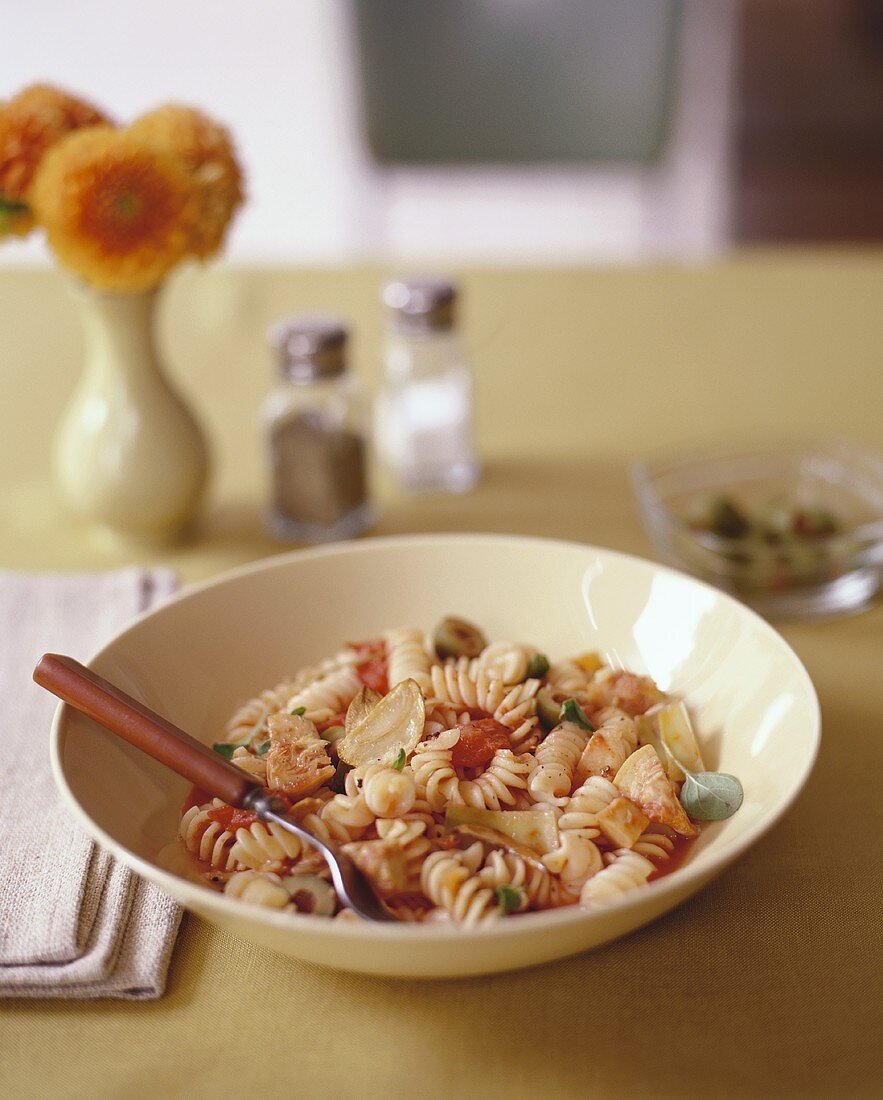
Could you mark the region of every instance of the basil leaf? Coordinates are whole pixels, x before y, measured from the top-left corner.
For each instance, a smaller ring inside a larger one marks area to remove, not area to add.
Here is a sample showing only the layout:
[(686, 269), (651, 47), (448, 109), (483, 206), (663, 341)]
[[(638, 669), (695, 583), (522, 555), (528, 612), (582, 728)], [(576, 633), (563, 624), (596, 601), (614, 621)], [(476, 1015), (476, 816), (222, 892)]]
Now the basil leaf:
[(271, 746), (271, 741), (272, 740), (268, 739), (263, 742), (257, 746), (256, 751), (257, 755), (262, 756), (266, 754), (269, 750)]
[(403, 771), (407, 759), (405, 750), (401, 747), (395, 761), (391, 765), (392, 768), (399, 772)]
[(586, 731), (594, 732), (595, 728), (588, 719), (583, 709), (576, 699), (571, 698), (565, 701), (561, 708), (560, 715), (560, 720), (570, 722), (575, 724)]
[(212, 747), (214, 751), (227, 760), (231, 760), (234, 750), (238, 746), (232, 743), (220, 742), (222, 743), (214, 743)]
[(292, 709), (294, 710), (289, 711), (291, 716), (303, 716), (306, 712), (306, 708), (303, 706)]
[(517, 912), (524, 908), (525, 904), (525, 896), (520, 888), (510, 885), (503, 885), (498, 887), (494, 891), (494, 896), (499, 906), (501, 916), (505, 916), (512, 912)]
[(744, 793), (740, 781), (734, 776), (722, 773), (712, 772), (692, 773), (688, 772), (680, 793), (680, 800), (689, 817), (701, 821), (713, 821), (726, 819), (733, 815), (742, 804)]
[(543, 654), (540, 653), (533, 656), (528, 663), (527, 672), (527, 678), (540, 679), (549, 671), (550, 665), (548, 658)]

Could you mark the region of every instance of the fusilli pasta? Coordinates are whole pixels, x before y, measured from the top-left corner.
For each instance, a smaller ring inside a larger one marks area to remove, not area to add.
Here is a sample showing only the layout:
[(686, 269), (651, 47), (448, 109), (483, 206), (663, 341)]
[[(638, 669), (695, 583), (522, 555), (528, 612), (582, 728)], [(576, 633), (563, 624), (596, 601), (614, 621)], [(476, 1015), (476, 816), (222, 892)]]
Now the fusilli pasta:
[[(372, 641), (348, 644), (334, 656), (251, 698), (236, 710), (217, 750), (284, 803), (291, 818), (324, 842), (341, 846), (360, 866), (395, 917), (405, 923), (446, 922), (483, 928), (520, 912), (576, 904), (595, 911), (676, 866), (674, 829), (686, 845), (695, 832), (678, 799), (678, 785), (665, 771), (653, 746), (639, 748), (635, 716), (669, 698), (647, 677), (603, 666), (595, 653), (552, 663), (531, 644), (486, 640), (465, 621), (447, 619), (445, 633), (433, 635), (440, 657), (418, 628), (397, 628)], [(236, 899), (271, 908), (354, 919), (336, 900), (321, 851), (280, 827), (216, 800), (189, 805), (180, 820), (179, 837), (209, 883)], [(596, 728), (588, 730), (572, 713), (549, 729), (565, 700), (575, 699)], [(347, 709), (364, 684), (385, 698), (374, 710), (370, 691), (359, 698), (359, 721), (346, 724)]]

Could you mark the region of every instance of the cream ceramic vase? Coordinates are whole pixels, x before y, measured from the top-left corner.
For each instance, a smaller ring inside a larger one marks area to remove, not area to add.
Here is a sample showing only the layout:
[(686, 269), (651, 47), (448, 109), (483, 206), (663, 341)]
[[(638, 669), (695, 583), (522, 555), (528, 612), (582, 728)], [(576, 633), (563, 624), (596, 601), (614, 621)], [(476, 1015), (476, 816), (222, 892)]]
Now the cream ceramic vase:
[(208, 466), (207, 449), (202, 430), (168, 380), (156, 352), (154, 321), (159, 288), (135, 294), (112, 294), (76, 287), (73, 292), (80, 309), (86, 340), (85, 369), (59, 427), (54, 452), (55, 475), (64, 502), (72, 513), (125, 537), (149, 541), (165, 541), (176, 537), (196, 512), (205, 485)]

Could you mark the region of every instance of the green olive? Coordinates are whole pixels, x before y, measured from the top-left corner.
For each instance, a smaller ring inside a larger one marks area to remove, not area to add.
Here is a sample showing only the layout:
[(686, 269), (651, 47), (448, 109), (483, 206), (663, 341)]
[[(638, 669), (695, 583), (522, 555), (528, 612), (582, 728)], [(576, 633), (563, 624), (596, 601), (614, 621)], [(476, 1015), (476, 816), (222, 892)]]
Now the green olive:
[(547, 657), (541, 653), (537, 653), (529, 660), (527, 671), (527, 678), (540, 679), (544, 677), (548, 672), (550, 667), (550, 663)]
[(553, 688), (547, 686), (540, 689), (536, 696), (537, 712), (541, 725), (547, 730), (551, 729), (560, 723), (563, 703), (569, 697), (560, 692), (556, 692)]
[(722, 496), (713, 499), (708, 503), (705, 524), (708, 530), (721, 537), (728, 538), (743, 538), (748, 534), (751, 527), (750, 521), (732, 498)]
[(336, 771), (329, 784), (331, 788), (335, 793), (342, 794), (346, 793), (345, 783), (347, 774), (352, 770), (352, 766), (341, 760), (338, 760)]
[(332, 886), (328, 882), (317, 875), (300, 873), (294, 873), (282, 879), (282, 884), (289, 893), (292, 902), (300, 912), (321, 916), (333, 916), (336, 906), (336, 896)]
[(477, 657), (487, 645), (487, 641), (479, 629), (467, 621), (452, 617), (447, 617), (438, 624), (433, 634), (433, 646), (439, 658)]

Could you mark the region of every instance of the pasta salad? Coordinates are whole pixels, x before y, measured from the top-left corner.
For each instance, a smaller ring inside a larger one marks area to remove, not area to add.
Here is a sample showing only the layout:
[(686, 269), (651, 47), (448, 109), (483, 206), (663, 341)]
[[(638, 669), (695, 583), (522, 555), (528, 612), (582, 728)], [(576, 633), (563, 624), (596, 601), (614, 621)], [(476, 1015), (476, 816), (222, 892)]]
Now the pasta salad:
[[(683, 787), (705, 772), (685, 704), (661, 691), (649, 677), (608, 665), (594, 652), (553, 663), (532, 644), (488, 640), (467, 621), (448, 617), (428, 637), (418, 628), (397, 628), (369, 641), (346, 644), (336, 655), (255, 696), (235, 712), (215, 749), (281, 799), (292, 818), (320, 837), (337, 843), (356, 861), (392, 913), (401, 921), (487, 926), (524, 912), (574, 905), (594, 911), (677, 866), (699, 829), (680, 801)], [(339, 919), (359, 919), (338, 902), (321, 853), (288, 832), (194, 790), (185, 805), (178, 834), (208, 883), (229, 895), (257, 905)]]

